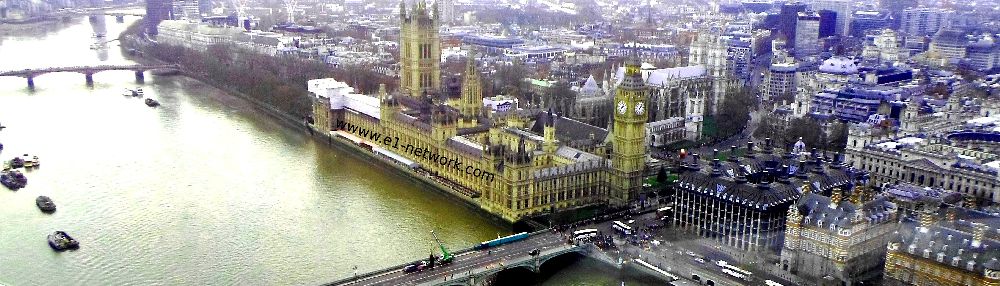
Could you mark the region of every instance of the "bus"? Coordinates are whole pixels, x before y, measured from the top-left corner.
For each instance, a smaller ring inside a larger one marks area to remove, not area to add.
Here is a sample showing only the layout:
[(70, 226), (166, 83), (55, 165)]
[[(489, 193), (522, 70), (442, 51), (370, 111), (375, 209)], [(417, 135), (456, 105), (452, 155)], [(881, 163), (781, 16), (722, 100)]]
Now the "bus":
[(724, 272), (729, 271), (740, 275), (745, 278), (743, 279), (749, 279), (749, 277), (753, 275), (752, 274), (751, 272), (740, 268), (730, 264), (724, 260), (720, 260), (715, 263), (724, 270), (722, 271)]
[(739, 279), (743, 279), (746, 280), (747, 278), (747, 276), (725, 268), (721, 270), (723, 271), (722, 272), (728, 275)]
[(752, 275), (752, 273), (748, 271), (732, 265), (726, 265), (722, 267), (725, 270), (729, 270), (743, 275), (748, 277)]
[(599, 234), (597, 229), (583, 229), (581, 230), (575, 231), (573, 234), (573, 239), (577, 241), (586, 239), (590, 239), (595, 237)]
[(671, 206), (667, 206), (657, 209), (656, 214), (659, 217), (663, 217), (668, 215), (672, 213), (673, 208), (672, 204)]
[(632, 234), (632, 228), (629, 226), (625, 224), (620, 221), (614, 221), (612, 227), (617, 231), (623, 234), (628, 235)]
[(480, 243), (473, 248), (476, 250), (481, 250), (501, 245), (517, 241), (523, 240), (529, 237), (529, 234), (525, 232), (520, 233), (511, 235)]

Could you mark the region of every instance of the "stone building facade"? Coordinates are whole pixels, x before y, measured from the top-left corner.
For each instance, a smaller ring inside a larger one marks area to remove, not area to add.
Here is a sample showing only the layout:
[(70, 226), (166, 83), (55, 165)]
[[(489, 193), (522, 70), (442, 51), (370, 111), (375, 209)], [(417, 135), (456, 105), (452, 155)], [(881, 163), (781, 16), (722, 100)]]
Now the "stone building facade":
[[(417, 48), (435, 40), (439, 20), (436, 9), (428, 9), (422, 0), (408, 13), (402, 6), (400, 16), (403, 20), (401, 60), (404, 64), (401, 81), (410, 78), (410, 83), (401, 83), (400, 91), (391, 93), (382, 88), (377, 97), (358, 94), (332, 79), (318, 79), (308, 82), (314, 102), (314, 128), (363, 152), (377, 153), (405, 164), (415, 176), (428, 176), (486, 211), (511, 222), (557, 210), (609, 204), (622, 205), (636, 198), (641, 190), (641, 178), (646, 166), (646, 126), (648, 94), (634, 59), (628, 62), (625, 83), (615, 90), (615, 102), (620, 106), (613, 115), (613, 132), (543, 111), (512, 108), (502, 111), (485, 108), (479, 83), (481, 79), (473, 64), (468, 64), (459, 99), (452, 98), (439, 88), (440, 69), (420, 62), (441, 57), (435, 45)], [(406, 51), (407, 42), (414, 50)]]
[(966, 209), (948, 209), (942, 215), (941, 211), (927, 210), (915, 219), (906, 219), (887, 245), (884, 285), (892, 286), (903, 285), (979, 286), (993, 286), (1000, 285), (1000, 231), (1000, 217)]
[(897, 206), (882, 196), (876, 196), (870, 188), (863, 186), (857, 186), (851, 190), (833, 189), (829, 195), (811, 192), (809, 186), (802, 188), (803, 195), (788, 211), (784, 245), (781, 252), (781, 260), (782, 270), (790, 272), (808, 281), (814, 281), (818, 285), (861, 285), (878, 279), (884, 265), (885, 245), (896, 228)]

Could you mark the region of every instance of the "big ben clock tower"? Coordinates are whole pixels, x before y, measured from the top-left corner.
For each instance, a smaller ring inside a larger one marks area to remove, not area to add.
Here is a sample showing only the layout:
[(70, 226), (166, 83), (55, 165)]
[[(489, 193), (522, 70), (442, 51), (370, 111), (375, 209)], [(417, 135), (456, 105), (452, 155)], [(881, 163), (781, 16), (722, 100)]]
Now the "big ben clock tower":
[(626, 205), (629, 201), (637, 199), (638, 194), (642, 187), (642, 180), (646, 154), (646, 123), (648, 119), (647, 107), (648, 103), (648, 89), (642, 77), (640, 64), (637, 57), (633, 55), (626, 60), (624, 76), (616, 91), (614, 99), (613, 121), (612, 164), (610, 203), (617, 206)]

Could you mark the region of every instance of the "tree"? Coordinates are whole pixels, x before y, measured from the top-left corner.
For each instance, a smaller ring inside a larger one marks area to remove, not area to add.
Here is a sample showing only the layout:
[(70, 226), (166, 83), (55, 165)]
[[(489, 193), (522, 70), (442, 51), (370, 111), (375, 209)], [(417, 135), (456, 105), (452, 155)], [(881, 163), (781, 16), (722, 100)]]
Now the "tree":
[(783, 140), (784, 142), (784, 146), (789, 146), (797, 142), (800, 136), (808, 148), (821, 148), (826, 145), (825, 138), (825, 133), (822, 126), (815, 121), (807, 117), (803, 117), (793, 119), (790, 121)]
[(847, 124), (841, 122), (837, 122), (830, 125), (830, 134), (828, 140), (828, 145), (826, 149), (831, 151), (842, 152), (846, 149), (848, 133), (848, 128)]
[(739, 88), (729, 91), (719, 106), (718, 113), (715, 117), (717, 126), (716, 138), (725, 138), (733, 135), (739, 132), (746, 127), (750, 118), (750, 111), (756, 104), (755, 96), (748, 88)]
[(768, 114), (761, 117), (761, 122), (759, 127), (755, 130), (753, 136), (757, 138), (771, 138), (776, 140), (779, 142), (784, 142), (785, 127), (781, 119), (778, 118), (772, 114)]
[(667, 177), (667, 173), (664, 167), (660, 166), (659, 170), (656, 177), (656, 181), (662, 184), (666, 183)]
[(519, 97), (526, 94), (526, 86), (524, 79), (527, 77), (528, 71), (526, 67), (521, 63), (516, 61), (509, 65), (503, 65), (498, 67), (494, 75), (494, 80), (495, 88), (508, 95)]

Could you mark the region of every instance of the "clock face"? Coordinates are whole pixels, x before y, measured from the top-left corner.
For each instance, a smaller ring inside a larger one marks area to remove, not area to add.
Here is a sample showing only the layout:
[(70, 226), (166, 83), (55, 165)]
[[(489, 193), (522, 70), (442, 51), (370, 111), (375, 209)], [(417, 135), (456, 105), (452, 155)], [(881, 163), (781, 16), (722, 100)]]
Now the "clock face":
[(618, 113), (621, 114), (625, 114), (626, 110), (627, 112), (627, 107), (624, 101), (619, 101), (618, 106), (617, 104)]
[(636, 104), (634, 110), (637, 116), (638, 115), (642, 115), (644, 111), (644, 106), (642, 102), (640, 102)]

